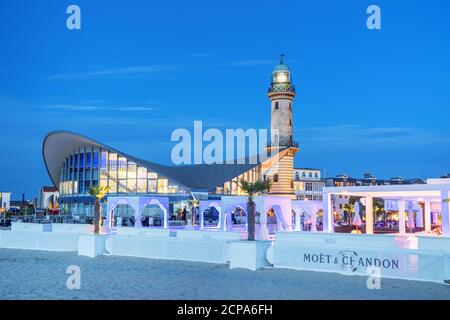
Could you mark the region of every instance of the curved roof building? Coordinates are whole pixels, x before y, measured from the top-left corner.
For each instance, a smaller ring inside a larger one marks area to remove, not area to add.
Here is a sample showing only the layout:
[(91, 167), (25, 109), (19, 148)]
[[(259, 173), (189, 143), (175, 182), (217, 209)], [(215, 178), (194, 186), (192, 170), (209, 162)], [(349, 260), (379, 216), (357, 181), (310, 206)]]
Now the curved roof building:
[[(243, 194), (236, 182), (242, 178), (250, 181), (254, 181), (260, 178), (262, 173), (272, 166), (275, 156), (269, 157), (265, 161), (252, 164), (246, 159), (245, 164), (208, 164), (179, 166), (167, 166), (140, 159), (95, 140), (76, 133), (65, 131), (55, 131), (49, 133), (44, 139), (42, 152), (46, 168), (53, 183), (59, 190), (61, 206), (75, 213), (90, 215), (94, 200), (88, 193), (89, 188), (96, 186), (106, 186), (110, 188), (108, 195), (160, 195), (169, 196), (171, 202), (186, 200), (192, 197), (192, 193), (209, 197), (220, 197), (220, 195), (238, 195)], [(283, 155), (285, 151), (281, 150), (277, 155)]]

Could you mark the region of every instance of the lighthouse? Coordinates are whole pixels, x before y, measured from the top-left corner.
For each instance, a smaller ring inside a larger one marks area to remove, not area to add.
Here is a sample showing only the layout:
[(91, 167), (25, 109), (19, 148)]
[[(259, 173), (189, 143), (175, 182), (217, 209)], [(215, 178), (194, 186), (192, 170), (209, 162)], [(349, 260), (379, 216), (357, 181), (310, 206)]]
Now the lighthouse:
[(293, 106), (293, 102), (296, 92), (289, 67), (284, 63), (284, 55), (280, 55), (280, 62), (274, 67), (268, 92), (268, 96), (270, 100), (271, 112), (270, 145), (267, 147), (272, 154), (277, 153), (279, 154), (278, 162), (266, 173), (271, 181), (270, 195), (294, 196), (294, 185), (293, 181), (294, 171), (294, 155), (298, 150), (298, 146), (293, 140), (293, 123), (292, 118)]

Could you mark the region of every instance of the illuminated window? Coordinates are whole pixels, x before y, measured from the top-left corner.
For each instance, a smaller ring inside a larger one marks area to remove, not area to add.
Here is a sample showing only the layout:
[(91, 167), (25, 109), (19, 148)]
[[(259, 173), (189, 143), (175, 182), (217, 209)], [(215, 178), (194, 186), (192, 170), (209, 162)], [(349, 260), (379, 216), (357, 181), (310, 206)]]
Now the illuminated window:
[(148, 182), (148, 192), (151, 193), (156, 193), (157, 191), (157, 180), (151, 179), (149, 179)]
[(157, 173), (152, 172), (148, 172), (148, 179), (156, 179), (158, 178)]
[(136, 189), (137, 185), (135, 184), (137, 184), (136, 179), (128, 179), (127, 186), (127, 192), (134, 193), (136, 193)]
[(143, 167), (138, 167), (138, 172), (137, 174), (139, 179), (147, 179), (147, 169)]
[(147, 191), (147, 179), (138, 179), (137, 182), (137, 192), (140, 193), (146, 193)]
[(118, 178), (121, 179), (126, 179), (127, 167), (127, 159), (123, 157), (118, 157)]
[(168, 193), (168, 179), (158, 179), (158, 193)]
[(116, 180), (109, 179), (109, 184), (110, 190), (109, 188), (109, 193), (117, 193), (117, 184)]
[(126, 179), (119, 179), (118, 182), (118, 192), (121, 193), (126, 193), (127, 191)]
[(101, 187), (105, 187), (109, 184), (108, 183), (107, 179), (100, 179), (100, 185)]
[(137, 171), (137, 166), (136, 164), (132, 162), (128, 162), (128, 179), (136, 179)]

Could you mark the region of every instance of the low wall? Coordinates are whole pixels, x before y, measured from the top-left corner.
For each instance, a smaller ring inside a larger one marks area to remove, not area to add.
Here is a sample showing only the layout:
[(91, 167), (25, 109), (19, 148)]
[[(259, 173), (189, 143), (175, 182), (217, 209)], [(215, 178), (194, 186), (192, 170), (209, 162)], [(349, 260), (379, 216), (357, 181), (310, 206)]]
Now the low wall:
[(78, 233), (58, 232), (26, 231), (15, 232), (13, 231), (2, 231), (0, 234), (0, 248), (23, 249), (35, 250), (54, 251), (78, 251)]
[(182, 239), (201, 239), (224, 240), (239, 240), (241, 237), (240, 232), (213, 231), (209, 231), (201, 230), (203, 231), (189, 230), (177, 230), (176, 233), (176, 237)]
[(61, 223), (45, 224), (33, 223), (13, 222), (11, 225), (11, 232), (31, 231), (42, 232), (42, 231), (47, 232), (59, 232), (80, 233), (85, 233), (93, 231), (93, 225), (87, 224), (71, 224)]
[(56, 251), (78, 251), (78, 235), (87, 233), (93, 229), (93, 225), (83, 224), (45, 224), (31, 223), (13, 222), (10, 231), (4, 231), (0, 232), (0, 247), (3, 248), (26, 249), (33, 250)]
[(169, 229), (157, 228), (146, 228), (124, 227), (118, 227), (116, 231), (116, 234), (121, 235), (135, 235), (140, 236), (161, 237), (169, 237), (170, 235), (170, 231)]
[(429, 236), (425, 236), (419, 235), (418, 237), (417, 235), (418, 241), (418, 248), (421, 250), (433, 251), (444, 252), (450, 255), (450, 238), (448, 237)]
[(131, 235), (121, 235), (118, 234), (109, 236), (105, 243), (106, 250), (110, 255), (141, 257), (159, 259), (181, 260), (202, 262), (217, 263), (227, 263), (228, 259), (228, 241), (224, 240), (184, 239), (156, 237), (151, 237)]
[(44, 224), (30, 223), (16, 222), (12, 222), (11, 225), (11, 230), (12, 232), (23, 231), (43, 231), (43, 228)]
[(340, 273), (350, 275), (367, 275), (368, 267), (372, 266), (379, 267), (382, 277), (441, 282), (448, 279), (449, 270), (448, 255), (441, 251), (431, 251), (419, 249), (414, 250), (397, 248), (396, 237), (380, 235), (367, 235), (312, 233), (294, 233), (277, 233), (275, 242), (268, 252), (268, 259), (275, 267)]

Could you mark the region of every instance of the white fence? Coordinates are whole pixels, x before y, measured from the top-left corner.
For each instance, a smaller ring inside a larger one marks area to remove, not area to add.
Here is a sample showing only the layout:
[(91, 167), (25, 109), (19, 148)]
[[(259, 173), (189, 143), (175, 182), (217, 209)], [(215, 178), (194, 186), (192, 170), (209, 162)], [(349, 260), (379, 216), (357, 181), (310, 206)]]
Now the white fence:
[(412, 238), (407, 249), (403, 249), (408, 238), (395, 235), (364, 235), (291, 232), (293, 233), (276, 233), (276, 240), (271, 248), (269, 248), (267, 257), (274, 267), (329, 272), (333, 272), (350, 275), (368, 275), (369, 266), (378, 267), (382, 277), (407, 279), (440, 282), (450, 279), (450, 252), (441, 250), (441, 247), (448, 246), (450, 239), (440, 238), (419, 238), (419, 249), (409, 249), (417, 244), (417, 238)]

